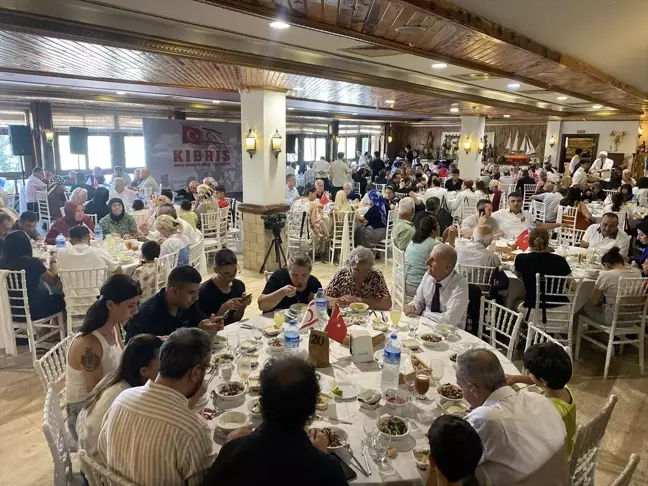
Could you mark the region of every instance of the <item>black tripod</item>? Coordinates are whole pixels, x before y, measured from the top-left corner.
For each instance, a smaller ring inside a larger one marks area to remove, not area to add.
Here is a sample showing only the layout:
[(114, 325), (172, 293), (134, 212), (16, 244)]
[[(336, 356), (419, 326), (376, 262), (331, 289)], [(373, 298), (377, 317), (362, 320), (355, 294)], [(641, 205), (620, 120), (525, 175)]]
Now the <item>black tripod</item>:
[[(271, 253), (274, 247), (275, 253), (275, 257), (278, 269), (287, 266), (287, 260), (282, 246), (281, 229), (279, 228), (273, 228), (272, 232), (273, 232), (274, 237), (268, 249), (266, 254), (261, 268), (260, 269), (260, 273), (263, 273), (269, 257)], [(281, 258), (283, 257), (284, 264), (281, 263)]]

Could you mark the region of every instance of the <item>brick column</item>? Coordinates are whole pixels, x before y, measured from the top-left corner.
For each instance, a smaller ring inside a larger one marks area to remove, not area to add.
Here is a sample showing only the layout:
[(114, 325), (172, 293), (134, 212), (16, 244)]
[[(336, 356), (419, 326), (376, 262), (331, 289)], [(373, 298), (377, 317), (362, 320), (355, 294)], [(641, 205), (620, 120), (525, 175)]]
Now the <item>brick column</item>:
[[(242, 212), (243, 220), (243, 268), (255, 271), (260, 271), (266, 254), (274, 238), (272, 231), (265, 229), (263, 216), (274, 214), (284, 214), (288, 212), (290, 208), (287, 204), (267, 205), (259, 205), (243, 203), (237, 207)], [(275, 250), (273, 249), (268, 259), (264, 271), (273, 271), (279, 268), (276, 261)], [(283, 251), (286, 255), (286, 230), (285, 226), (281, 233)], [(282, 267), (284, 263), (282, 257)]]

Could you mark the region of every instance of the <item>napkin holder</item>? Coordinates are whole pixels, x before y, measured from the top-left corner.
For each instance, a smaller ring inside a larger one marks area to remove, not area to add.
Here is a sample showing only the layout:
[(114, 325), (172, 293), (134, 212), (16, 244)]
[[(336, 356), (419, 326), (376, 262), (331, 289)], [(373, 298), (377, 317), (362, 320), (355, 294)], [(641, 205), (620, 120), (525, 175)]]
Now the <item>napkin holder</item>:
[(384, 342), (385, 334), (381, 332), (375, 330), (371, 328), (366, 328), (355, 324), (347, 327), (347, 333), (342, 344), (348, 347), (350, 346), (350, 337), (353, 332), (357, 330), (363, 330), (369, 333), (372, 343), (372, 347), (375, 348), (379, 346), (384, 346)]
[(373, 361), (373, 348), (371, 335), (367, 330), (363, 329), (350, 330), (350, 351), (353, 361), (357, 363), (369, 362)]

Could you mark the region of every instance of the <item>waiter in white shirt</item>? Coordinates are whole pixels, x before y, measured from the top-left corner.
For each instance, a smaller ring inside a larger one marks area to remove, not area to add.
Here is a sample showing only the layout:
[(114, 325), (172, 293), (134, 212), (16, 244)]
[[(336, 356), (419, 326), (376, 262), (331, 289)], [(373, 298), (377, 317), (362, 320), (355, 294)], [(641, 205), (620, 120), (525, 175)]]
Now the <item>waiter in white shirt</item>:
[(409, 316), (423, 316), (436, 325), (441, 323), (465, 329), (466, 314), (469, 298), (467, 279), (454, 270), (457, 260), (457, 254), (454, 248), (448, 244), (442, 243), (434, 246), (427, 262), (428, 270), (421, 281), (414, 298), (404, 309), (405, 314)]
[(313, 165), (313, 169), (315, 173), (315, 179), (320, 179), (324, 182), (325, 190), (329, 190), (330, 185), (329, 180), (330, 165), (324, 157), (320, 157), (320, 160), (316, 161)]
[(348, 164), (344, 160), (345, 153), (340, 151), (337, 155), (337, 159), (330, 165), (331, 188), (330, 190), (332, 199), (335, 200), (335, 197), (338, 191), (343, 189), (344, 184), (348, 183), (351, 179), (351, 170)]
[(571, 177), (575, 173), (578, 168), (580, 161), (581, 155), (583, 151), (580, 147), (575, 150), (575, 154), (572, 158), (569, 165), (569, 174)]
[(580, 164), (578, 168), (573, 175), (571, 187), (579, 187), (583, 189), (587, 189), (587, 175), (589, 168), (591, 162), (584, 160), (579, 163)]
[(537, 471), (547, 470), (546, 464), (550, 464), (549, 473), (551, 477), (535, 484), (560, 485), (566, 484), (568, 473), (565, 448), (566, 432), (564, 422), (552, 403), (541, 394), (528, 392), (516, 393), (506, 382), (506, 377), (498, 357), (491, 351), (484, 349), (472, 349), (459, 354), (456, 365), (456, 380), (472, 410), (465, 418), (478, 433), (482, 441), (484, 453), (476, 475), (480, 479), (485, 472), (494, 486), (501, 486), (515, 484), (530, 477), (537, 479)]

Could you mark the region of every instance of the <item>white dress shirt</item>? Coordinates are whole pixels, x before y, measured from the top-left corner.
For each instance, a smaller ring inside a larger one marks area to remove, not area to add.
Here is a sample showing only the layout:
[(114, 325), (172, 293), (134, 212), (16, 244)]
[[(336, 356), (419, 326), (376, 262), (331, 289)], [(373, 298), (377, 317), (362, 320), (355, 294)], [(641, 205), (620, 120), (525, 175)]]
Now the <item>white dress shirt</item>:
[(612, 169), (614, 165), (614, 161), (608, 157), (604, 162), (599, 158), (596, 159), (593, 163), (590, 169), (590, 171), (610, 170)]
[(323, 160), (319, 160), (314, 163), (312, 168), (315, 172), (315, 178), (328, 178), (329, 176), (330, 165), (327, 161)]
[(299, 198), (299, 193), (296, 187), (290, 188), (286, 185), (285, 196), (286, 201), (292, 201), (297, 198)]
[(83, 243), (59, 250), (57, 254), (59, 267), (60, 270), (86, 270), (102, 268), (106, 268), (109, 272), (113, 272), (120, 266), (118, 261), (105, 249), (92, 247)]
[(592, 224), (585, 231), (582, 241), (588, 243), (588, 248), (598, 251), (600, 253), (605, 253), (613, 247), (619, 247), (621, 255), (626, 256), (627, 257), (630, 243), (630, 238), (622, 229), (618, 229), (616, 235), (612, 237), (604, 237), (601, 232), (600, 228), (600, 224)]
[(541, 394), (530, 392), (516, 393), (510, 386), (505, 386), (492, 393), (482, 406), (476, 408), (467, 415), (466, 419), (480, 435), (483, 447), (482, 466), (490, 477), (495, 486), (514, 484), (538, 470), (546, 463), (565, 445), (566, 433), (564, 422), (553, 404)]
[(286, 169), (286, 176), (291, 175), (296, 175), (295, 170), (295, 169), (290, 166), (289, 165)]
[(124, 204), (124, 210), (128, 210), (132, 208), (133, 202), (139, 197), (137, 192), (127, 188), (123, 188), (125, 189), (120, 193), (115, 190), (116, 189), (111, 189), (109, 195), (109, 199), (117, 198), (122, 200)]
[(350, 181), (351, 170), (346, 162), (340, 159), (337, 159), (331, 164), (330, 169), (331, 184), (336, 187), (342, 187), (346, 183)]
[(517, 236), (531, 225), (535, 220), (531, 214), (527, 211), (522, 210), (520, 213), (516, 214), (512, 213), (510, 209), (500, 209), (492, 214), (493, 218), (498, 222), (500, 228), (504, 233), (504, 238), (517, 238)]
[(587, 174), (583, 168), (584, 167), (579, 167), (574, 174), (572, 179), (572, 183), (571, 187), (580, 186), (584, 186), (587, 182)]
[(435, 292), (436, 282), (432, 276), (428, 273), (425, 274), (418, 288), (415, 296), (410, 304), (415, 308), (417, 314), (423, 316), (435, 324), (441, 323), (457, 327), (461, 329), (465, 328), (466, 313), (469, 299), (468, 290), (468, 281), (461, 275), (454, 270), (451, 274), (439, 282), (442, 286), (439, 295), (440, 306), (441, 312), (430, 312), (430, 306)]
[(580, 156), (576, 155), (574, 155), (571, 160), (569, 166), (569, 174), (573, 174), (576, 170), (576, 166), (580, 163)]
[(539, 200), (545, 204), (545, 218), (546, 222), (556, 222), (558, 209), (560, 202), (563, 198), (562, 194), (555, 192), (549, 193), (542, 193), (535, 196), (535, 199)]
[(207, 423), (196, 411), (189, 409), (187, 398), (169, 387), (150, 381), (144, 386), (131, 388), (121, 393), (113, 403), (105, 417), (99, 436), (97, 447), (100, 460), (109, 470), (116, 471), (130, 481), (143, 486), (196, 486), (201, 485), (207, 470), (214, 460), (212, 434)]
[(488, 250), (486, 246), (479, 242), (472, 241), (464, 245), (458, 246), (456, 250), (457, 254), (457, 264), (461, 265), (491, 267), (499, 267), (501, 263), (500, 258), (494, 253)]
[(139, 187), (140, 190), (147, 188), (151, 189), (151, 193), (155, 193), (159, 192), (159, 186), (158, 184), (152, 176), (149, 176)]

